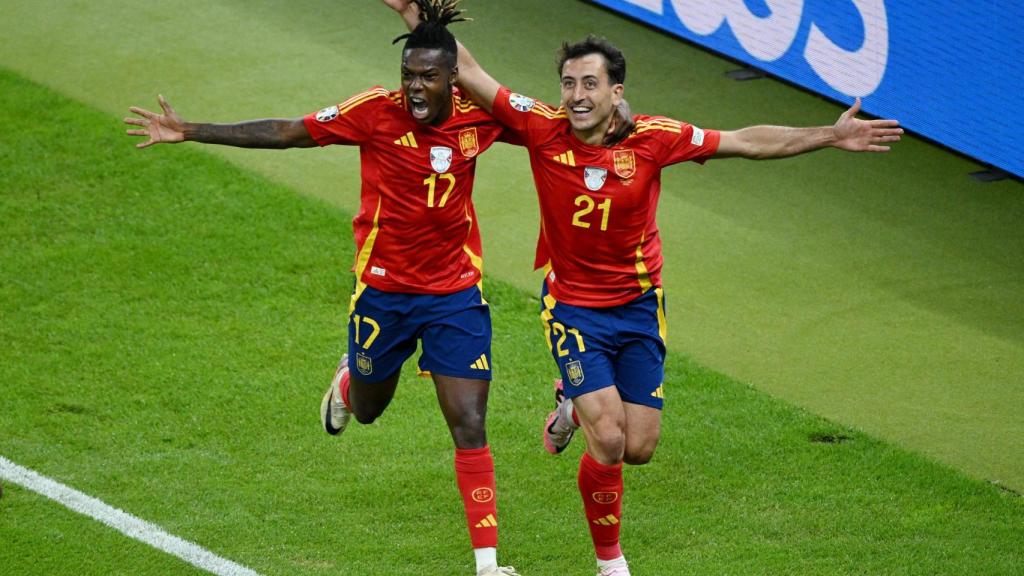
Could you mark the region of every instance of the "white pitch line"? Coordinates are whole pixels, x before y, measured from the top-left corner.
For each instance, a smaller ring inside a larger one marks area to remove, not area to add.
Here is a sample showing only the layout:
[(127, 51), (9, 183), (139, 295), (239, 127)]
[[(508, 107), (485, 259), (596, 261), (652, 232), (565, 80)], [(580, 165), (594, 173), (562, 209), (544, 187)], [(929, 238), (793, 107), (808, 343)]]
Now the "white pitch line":
[(96, 499), (14, 463), (0, 455), (0, 478), (21, 486), (55, 501), (74, 511), (99, 521), (134, 539), (138, 540), (183, 560), (203, 570), (219, 576), (260, 576), (257, 572), (221, 557), (193, 543), (168, 533), (159, 527), (104, 503)]

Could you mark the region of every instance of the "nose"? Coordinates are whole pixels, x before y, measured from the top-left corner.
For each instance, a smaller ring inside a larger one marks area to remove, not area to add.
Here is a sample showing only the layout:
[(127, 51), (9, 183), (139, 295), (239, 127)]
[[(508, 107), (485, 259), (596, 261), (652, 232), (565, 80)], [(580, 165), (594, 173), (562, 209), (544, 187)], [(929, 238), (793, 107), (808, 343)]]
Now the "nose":
[(573, 101), (577, 102), (583, 100), (585, 95), (585, 92), (582, 86), (576, 85), (573, 89)]

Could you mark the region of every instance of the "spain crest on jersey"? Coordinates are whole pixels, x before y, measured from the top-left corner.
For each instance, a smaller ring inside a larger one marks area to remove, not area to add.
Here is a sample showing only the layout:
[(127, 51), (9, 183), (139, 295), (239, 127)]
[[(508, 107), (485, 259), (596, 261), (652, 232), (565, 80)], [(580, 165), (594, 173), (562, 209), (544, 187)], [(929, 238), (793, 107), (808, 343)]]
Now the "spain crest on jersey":
[(602, 188), (606, 180), (607, 174), (607, 170), (603, 168), (589, 167), (585, 167), (584, 174), (585, 183), (588, 189), (592, 191), (597, 191)]
[(626, 149), (622, 150), (615, 150), (613, 153), (614, 166), (616, 174), (621, 178), (626, 179), (630, 178), (636, 173), (636, 163), (634, 153), (632, 149)]
[(467, 158), (475, 157), (479, 152), (479, 146), (476, 127), (472, 127), (459, 132), (459, 142), (462, 155)]
[(579, 360), (567, 362), (565, 366), (567, 375), (571, 384), (575, 386), (580, 386), (584, 380), (584, 375), (581, 363)]
[(444, 173), (448, 171), (451, 165), (453, 153), (452, 148), (441, 146), (433, 146), (430, 151), (430, 160), (432, 168), (438, 173)]
[(358, 371), (365, 376), (369, 376), (373, 371), (372, 359), (368, 356), (360, 352), (356, 356), (356, 366)]

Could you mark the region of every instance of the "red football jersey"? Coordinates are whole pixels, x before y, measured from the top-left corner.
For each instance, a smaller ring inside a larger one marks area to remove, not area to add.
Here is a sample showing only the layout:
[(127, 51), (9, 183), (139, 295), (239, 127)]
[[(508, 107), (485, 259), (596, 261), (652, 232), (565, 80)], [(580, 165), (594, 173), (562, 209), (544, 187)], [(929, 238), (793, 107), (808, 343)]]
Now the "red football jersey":
[(440, 126), (421, 125), (407, 111), (402, 92), (376, 87), (304, 118), (304, 124), (314, 140), (321, 146), (336, 144), (359, 145), (362, 183), (360, 208), (352, 223), (358, 252), (353, 268), (358, 281), (383, 291), (425, 294), (448, 294), (480, 283), (482, 271), (482, 246), (475, 212), (471, 199), (477, 155), (508, 134), (488, 113), (453, 93), (453, 115)]
[(581, 306), (606, 307), (627, 303), (661, 283), (660, 273), (663, 262), (660, 239), (655, 217), (660, 191), (662, 167), (689, 160), (702, 163), (717, 151), (720, 133), (662, 117), (635, 115), (636, 131), (614, 147), (591, 146), (574, 137), (564, 109), (556, 109), (503, 87), (498, 93), (491, 113), (518, 135), (528, 149), (540, 206), (541, 230), (537, 250), (536, 267), (551, 266), (547, 279), (550, 292), (559, 301)]

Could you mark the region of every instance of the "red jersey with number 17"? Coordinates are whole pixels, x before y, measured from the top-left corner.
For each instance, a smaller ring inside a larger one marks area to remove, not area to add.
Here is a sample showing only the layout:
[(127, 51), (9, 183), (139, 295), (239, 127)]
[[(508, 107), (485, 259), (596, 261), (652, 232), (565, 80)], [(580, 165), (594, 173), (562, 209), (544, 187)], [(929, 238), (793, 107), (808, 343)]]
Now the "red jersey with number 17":
[(477, 156), (507, 133), (488, 113), (454, 93), (452, 116), (439, 126), (421, 125), (408, 112), (401, 92), (375, 87), (344, 102), (304, 117), (304, 123), (311, 137), (321, 146), (336, 144), (359, 145), (362, 183), (360, 208), (352, 223), (358, 253), (353, 267), (357, 281), (383, 291), (423, 294), (449, 294), (481, 282), (482, 266), (482, 245), (471, 196)]
[(705, 130), (665, 117), (635, 116), (636, 130), (627, 138), (613, 147), (587, 145), (574, 136), (564, 109), (556, 109), (503, 87), (494, 101), (492, 115), (518, 135), (528, 149), (540, 206), (541, 231), (538, 243), (536, 267), (550, 266), (548, 289), (558, 301), (580, 306), (609, 307), (626, 303), (661, 285), (660, 273), (663, 261), (659, 234), (655, 219), (662, 167), (689, 160), (702, 163), (717, 151), (720, 135), (718, 131)]

